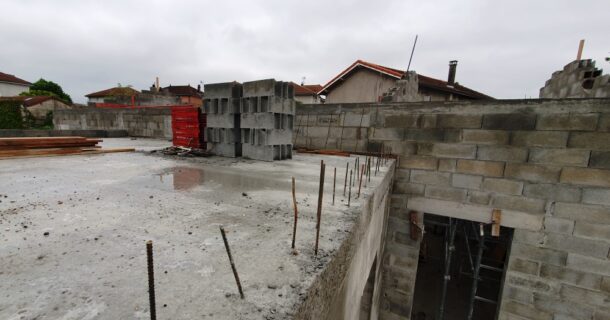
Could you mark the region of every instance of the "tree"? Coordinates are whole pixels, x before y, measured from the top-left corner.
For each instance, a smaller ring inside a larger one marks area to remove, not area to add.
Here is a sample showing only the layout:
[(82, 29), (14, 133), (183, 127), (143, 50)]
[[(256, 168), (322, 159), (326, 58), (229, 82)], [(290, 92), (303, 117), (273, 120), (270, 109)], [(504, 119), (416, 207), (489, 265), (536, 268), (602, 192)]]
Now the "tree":
[(30, 88), (30, 92), (25, 92), (20, 95), (27, 96), (35, 96), (42, 95), (55, 96), (71, 104), (72, 100), (70, 96), (64, 92), (62, 88), (57, 84), (51, 81), (46, 80), (41, 78), (41, 79), (32, 84)]

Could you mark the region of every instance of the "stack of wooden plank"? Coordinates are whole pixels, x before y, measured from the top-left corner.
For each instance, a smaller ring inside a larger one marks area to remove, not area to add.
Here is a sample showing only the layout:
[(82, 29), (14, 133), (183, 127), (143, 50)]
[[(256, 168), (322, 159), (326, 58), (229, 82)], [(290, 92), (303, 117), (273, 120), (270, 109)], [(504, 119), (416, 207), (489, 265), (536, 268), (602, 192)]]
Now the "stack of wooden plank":
[(134, 148), (114, 149), (102, 149), (97, 144), (103, 140), (91, 139), (83, 137), (71, 136), (66, 137), (29, 137), (7, 138), (0, 138), (0, 159), (18, 157), (55, 156), (63, 155), (100, 153), (134, 151)]

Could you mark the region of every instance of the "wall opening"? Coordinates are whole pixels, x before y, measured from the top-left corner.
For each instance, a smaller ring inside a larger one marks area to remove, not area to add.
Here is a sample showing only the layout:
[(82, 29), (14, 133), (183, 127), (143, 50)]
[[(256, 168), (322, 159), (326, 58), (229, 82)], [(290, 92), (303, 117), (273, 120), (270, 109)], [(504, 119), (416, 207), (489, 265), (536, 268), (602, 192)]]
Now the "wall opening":
[(360, 320), (368, 320), (370, 319), (373, 301), (373, 297), (375, 284), (375, 278), (377, 266), (376, 267), (377, 258), (376, 256), (372, 265), (361, 297)]
[(504, 276), (506, 271), (513, 232), (512, 228), (501, 227), (499, 237), (491, 236), (491, 225), (465, 220), (440, 216), (426, 213), (424, 217), (425, 234), (421, 242), (411, 318), (417, 320), (484, 320), (497, 319)]

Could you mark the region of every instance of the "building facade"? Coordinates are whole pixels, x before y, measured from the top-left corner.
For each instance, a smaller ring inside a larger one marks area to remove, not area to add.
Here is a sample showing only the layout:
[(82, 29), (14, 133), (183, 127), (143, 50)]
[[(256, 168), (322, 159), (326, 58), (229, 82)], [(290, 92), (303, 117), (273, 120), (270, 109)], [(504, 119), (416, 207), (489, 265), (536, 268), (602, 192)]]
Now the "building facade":
[(29, 87), (31, 86), (31, 83), (22, 79), (18, 78), (13, 75), (0, 72), (0, 97), (6, 97), (17, 96), (22, 93), (29, 91)]

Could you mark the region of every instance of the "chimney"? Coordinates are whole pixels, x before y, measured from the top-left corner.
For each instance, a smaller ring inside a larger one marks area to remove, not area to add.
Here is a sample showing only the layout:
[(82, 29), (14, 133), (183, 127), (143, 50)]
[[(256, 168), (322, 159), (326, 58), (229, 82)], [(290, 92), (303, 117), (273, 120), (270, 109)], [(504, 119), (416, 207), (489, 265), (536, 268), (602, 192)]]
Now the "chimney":
[(155, 84), (156, 91), (159, 92), (159, 77), (156, 77)]
[(453, 85), (455, 82), (456, 69), (458, 61), (456, 60), (451, 60), (449, 63), (449, 68), (448, 79), (447, 81), (448, 85)]
[(200, 92), (201, 92), (201, 86), (199, 83), (197, 86), (197, 91)]

